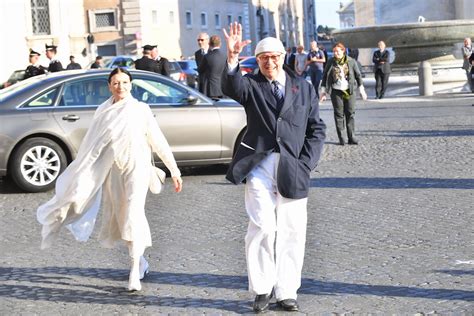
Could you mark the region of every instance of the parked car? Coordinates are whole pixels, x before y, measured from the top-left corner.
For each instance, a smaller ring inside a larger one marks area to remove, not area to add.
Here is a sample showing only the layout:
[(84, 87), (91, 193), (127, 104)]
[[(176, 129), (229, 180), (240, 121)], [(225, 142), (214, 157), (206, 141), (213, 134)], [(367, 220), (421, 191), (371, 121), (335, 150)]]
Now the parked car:
[(23, 80), (25, 75), (25, 69), (21, 69), (23, 70), (15, 70), (10, 76), (7, 80), (7, 81), (2, 84), (1, 83), (0, 89), (2, 89), (14, 84), (19, 81)]
[(169, 61), (170, 75), (171, 78), (183, 84), (186, 84), (186, 74), (181, 67), (177, 61)]
[(104, 62), (105, 68), (115, 68), (120, 67), (128, 69), (133, 68), (135, 67), (134, 62), (137, 58), (134, 56), (120, 55), (122, 56), (104, 57)]
[[(110, 70), (72, 70), (33, 77), (0, 91), (0, 145), (0, 176), (9, 175), (21, 189), (30, 192), (44, 191), (52, 188), (58, 176), (75, 157), (97, 107), (110, 97), (107, 80)], [(235, 148), (239, 143), (245, 129), (246, 122), (244, 110), (237, 102), (227, 99), (216, 101), (208, 98), (197, 91), (159, 74), (137, 70), (130, 70), (132, 77), (132, 93), (135, 98), (149, 104), (160, 126), (170, 145), (179, 166), (188, 166), (230, 163)]]
[(186, 84), (192, 88), (196, 88), (198, 80), (198, 78), (197, 65), (195, 60), (182, 60), (177, 62), (179, 63), (179, 64), (186, 75)]
[(240, 69), (243, 75), (248, 74), (246, 73), (251, 73), (255, 72), (258, 68), (258, 63), (257, 65), (256, 57), (252, 56), (252, 57), (245, 58), (240, 61), (239, 63), (240, 65)]

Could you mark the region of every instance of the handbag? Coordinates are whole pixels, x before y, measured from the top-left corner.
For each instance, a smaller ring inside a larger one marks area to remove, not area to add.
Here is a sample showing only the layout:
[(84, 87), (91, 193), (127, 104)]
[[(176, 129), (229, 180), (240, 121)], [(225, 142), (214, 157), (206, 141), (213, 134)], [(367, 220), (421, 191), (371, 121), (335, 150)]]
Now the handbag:
[(152, 167), (150, 168), (151, 172), (150, 177), (150, 182), (149, 187), (150, 191), (154, 194), (156, 194), (160, 193), (165, 182), (166, 174), (163, 170), (155, 166), (154, 160), (153, 157), (153, 152), (152, 154)]

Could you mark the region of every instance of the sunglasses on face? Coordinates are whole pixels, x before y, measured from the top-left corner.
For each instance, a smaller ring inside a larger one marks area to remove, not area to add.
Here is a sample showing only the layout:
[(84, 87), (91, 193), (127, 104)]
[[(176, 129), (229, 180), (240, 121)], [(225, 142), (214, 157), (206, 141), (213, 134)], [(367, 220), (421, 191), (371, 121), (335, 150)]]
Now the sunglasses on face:
[(272, 60), (274, 62), (278, 62), (281, 56), (281, 54), (277, 54), (279, 55), (259, 55), (257, 58), (261, 61), (266, 62), (270, 60)]
[(204, 41), (206, 39), (197, 39), (198, 42)]

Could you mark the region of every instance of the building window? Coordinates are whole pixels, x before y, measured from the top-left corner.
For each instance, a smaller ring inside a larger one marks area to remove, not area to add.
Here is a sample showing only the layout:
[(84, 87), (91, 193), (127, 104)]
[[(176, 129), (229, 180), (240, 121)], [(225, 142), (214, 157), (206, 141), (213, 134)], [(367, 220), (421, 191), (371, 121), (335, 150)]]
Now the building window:
[(227, 15), (227, 25), (229, 25), (233, 22), (232, 19), (232, 15), (228, 14), (230, 15)]
[(221, 25), (220, 16), (220, 14), (216, 13), (215, 16), (215, 25), (216, 29), (220, 29)]
[(185, 17), (186, 21), (186, 26), (189, 28), (193, 27), (192, 26), (192, 16), (190, 11), (186, 11), (186, 17), (185, 15), (186, 19)]
[(238, 19), (238, 23), (242, 25), (243, 25), (243, 17), (240, 15), (239, 14), (237, 21)]
[(50, 24), (49, 9), (49, 5), (48, 0), (31, 0), (31, 5), (32, 25), (33, 35), (50, 35)]
[(152, 10), (152, 24), (154, 25), (158, 25), (158, 14), (157, 10)]
[(208, 23), (207, 22), (207, 13), (203, 12), (201, 14), (201, 27), (203, 28), (207, 28)]
[(116, 45), (112, 44), (108, 44), (110, 45), (105, 45), (97, 46), (97, 55), (106, 56), (116, 56), (117, 54), (117, 49)]
[(174, 24), (174, 11), (169, 11), (169, 22), (170, 24)]
[(118, 14), (117, 10), (113, 9), (102, 9), (100, 10), (89, 10), (88, 15), (89, 13), (89, 20), (91, 32), (112, 31), (119, 31), (118, 19), (117, 18)]

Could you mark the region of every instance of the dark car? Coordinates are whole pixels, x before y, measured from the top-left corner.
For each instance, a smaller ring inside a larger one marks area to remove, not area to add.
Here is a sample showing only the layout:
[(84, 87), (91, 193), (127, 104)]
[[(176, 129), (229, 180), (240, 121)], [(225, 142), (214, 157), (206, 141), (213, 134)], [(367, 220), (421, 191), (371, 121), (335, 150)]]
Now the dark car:
[(244, 75), (248, 73), (253, 73), (258, 69), (258, 65), (256, 59), (256, 57), (247, 57), (249, 58), (242, 59), (239, 63), (242, 74)]
[(182, 60), (177, 62), (179, 63), (179, 64), (186, 75), (186, 84), (192, 88), (196, 88), (198, 79), (197, 65), (195, 60)]
[[(97, 106), (110, 97), (107, 79), (111, 69), (102, 70), (73, 70), (42, 75), (27, 79), (0, 91), (0, 155), (0, 176), (9, 175), (21, 189), (31, 192), (45, 191), (52, 188), (58, 176), (75, 157), (82, 140), (90, 124)], [(245, 114), (241, 105), (230, 99), (215, 101), (208, 98), (197, 91), (168, 78), (152, 72), (136, 70), (130, 70), (132, 77), (132, 95), (138, 100), (149, 104), (162, 130), (170, 145), (179, 166), (188, 166), (230, 163), (235, 148), (240, 142), (246, 123)]]

